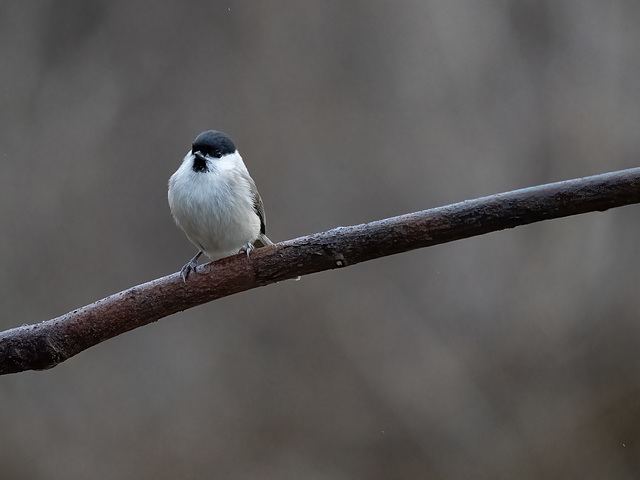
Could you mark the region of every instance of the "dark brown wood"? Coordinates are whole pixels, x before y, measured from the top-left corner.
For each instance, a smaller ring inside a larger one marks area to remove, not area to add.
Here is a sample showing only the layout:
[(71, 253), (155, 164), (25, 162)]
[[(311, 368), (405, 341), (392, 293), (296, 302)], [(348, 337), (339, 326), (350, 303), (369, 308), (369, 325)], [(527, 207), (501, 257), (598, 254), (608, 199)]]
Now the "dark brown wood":
[(640, 168), (625, 170), (517, 190), (355, 226), (343, 227), (291, 240), (253, 251), (250, 257), (240, 254), (201, 266), (190, 277), (185, 285), (177, 273), (133, 287), (61, 316), (41, 323), (14, 328), (0, 333), (0, 374), (50, 368), (98, 343), (177, 312), (223, 297), (261, 286), (322, 271), (350, 266), (364, 261), (545, 220), (612, 208), (640, 202)]

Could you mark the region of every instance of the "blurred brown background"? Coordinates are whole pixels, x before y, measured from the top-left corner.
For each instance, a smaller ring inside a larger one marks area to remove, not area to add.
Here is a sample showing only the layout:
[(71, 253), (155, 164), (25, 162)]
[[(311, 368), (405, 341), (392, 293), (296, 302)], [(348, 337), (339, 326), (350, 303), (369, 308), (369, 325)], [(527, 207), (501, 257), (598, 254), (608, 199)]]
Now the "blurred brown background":
[[(276, 241), (531, 185), (637, 166), (640, 148), (640, 4), (635, 0), (398, 1), (95, 1), (7, 1), (0, 4), (0, 271), (1, 329), (42, 321), (131, 286), (178, 270), (195, 252), (169, 216), (166, 183), (199, 132), (214, 127), (230, 134), (240, 149), (266, 203), (269, 236)], [(20, 479), (360, 479), (510, 479), (637, 478), (640, 473), (640, 236), (640, 206), (543, 223), (401, 255), (258, 289), (196, 308), (99, 345), (47, 372), (28, 372), (0, 378), (0, 467), (3, 478)]]

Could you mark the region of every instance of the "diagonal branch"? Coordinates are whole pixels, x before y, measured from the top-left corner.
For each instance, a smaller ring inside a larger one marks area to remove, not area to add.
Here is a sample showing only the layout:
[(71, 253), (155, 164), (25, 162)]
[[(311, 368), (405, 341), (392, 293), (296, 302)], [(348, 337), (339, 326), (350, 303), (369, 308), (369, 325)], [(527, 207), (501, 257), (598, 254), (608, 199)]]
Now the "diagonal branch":
[(0, 333), (0, 374), (50, 368), (84, 350), (103, 341), (172, 314), (225, 296), (299, 276), (352, 265), (368, 260), (545, 220), (612, 208), (640, 202), (640, 168), (625, 170), (522, 189), (350, 227), (340, 227), (324, 232), (298, 238), (253, 251), (249, 259), (244, 255), (236, 255), (199, 267), (185, 285), (177, 273), (130, 288), (56, 318), (41, 323), (14, 328)]

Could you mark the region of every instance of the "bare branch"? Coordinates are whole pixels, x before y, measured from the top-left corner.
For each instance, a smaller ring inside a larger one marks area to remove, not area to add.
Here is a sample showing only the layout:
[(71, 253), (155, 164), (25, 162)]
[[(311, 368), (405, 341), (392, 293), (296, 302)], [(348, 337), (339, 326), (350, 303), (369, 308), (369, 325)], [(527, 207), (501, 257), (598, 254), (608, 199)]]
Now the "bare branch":
[(640, 202), (640, 167), (626, 170), (517, 190), (355, 226), (343, 227), (291, 240), (253, 251), (249, 259), (243, 254), (225, 258), (198, 268), (185, 285), (177, 273), (128, 289), (51, 320), (15, 328), (0, 333), (0, 374), (49, 368), (98, 343), (177, 312), (229, 295), (299, 276), (352, 265), (368, 260), (545, 220), (612, 208)]

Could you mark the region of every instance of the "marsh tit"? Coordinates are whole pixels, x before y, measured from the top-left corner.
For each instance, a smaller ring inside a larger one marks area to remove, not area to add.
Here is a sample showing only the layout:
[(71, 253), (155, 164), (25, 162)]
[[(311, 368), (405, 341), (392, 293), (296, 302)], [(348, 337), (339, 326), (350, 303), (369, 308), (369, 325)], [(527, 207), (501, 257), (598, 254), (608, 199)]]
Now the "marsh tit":
[(168, 196), (169, 206), (176, 223), (199, 251), (181, 270), (181, 277), (185, 282), (189, 273), (196, 268), (198, 259), (203, 253), (213, 261), (240, 252), (250, 253), (255, 244), (260, 247), (273, 244), (265, 234), (266, 219), (262, 200), (250, 175), (235, 145), (224, 133), (214, 130), (209, 130), (199, 134), (194, 141), (191, 149), (184, 158), (181, 165), (169, 180)]

